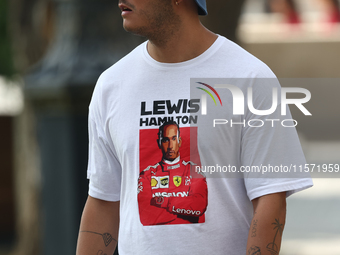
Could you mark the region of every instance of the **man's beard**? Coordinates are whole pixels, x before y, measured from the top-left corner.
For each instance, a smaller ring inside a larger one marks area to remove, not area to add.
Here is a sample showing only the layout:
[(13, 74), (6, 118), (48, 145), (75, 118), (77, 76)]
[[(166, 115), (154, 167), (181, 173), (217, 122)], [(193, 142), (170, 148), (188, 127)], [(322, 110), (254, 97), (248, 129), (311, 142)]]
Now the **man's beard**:
[(179, 17), (174, 11), (170, 0), (155, 0), (158, 4), (151, 4), (147, 10), (141, 10), (138, 14), (148, 21), (146, 25), (138, 26), (131, 28), (125, 28), (125, 30), (139, 36), (145, 37), (150, 40), (154, 44), (161, 46), (165, 46), (168, 40), (173, 37), (176, 32), (181, 22)]

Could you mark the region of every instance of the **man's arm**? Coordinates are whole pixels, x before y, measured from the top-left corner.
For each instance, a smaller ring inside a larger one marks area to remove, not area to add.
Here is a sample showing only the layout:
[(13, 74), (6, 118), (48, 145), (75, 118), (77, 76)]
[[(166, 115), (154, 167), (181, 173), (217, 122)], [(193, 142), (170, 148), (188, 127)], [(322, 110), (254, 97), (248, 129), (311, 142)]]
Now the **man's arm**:
[[(202, 216), (205, 212), (207, 208), (208, 200), (208, 195), (206, 179), (201, 176), (198, 177), (194, 175), (191, 179), (190, 189), (187, 197), (169, 197), (167, 207), (168, 211), (173, 213), (188, 216), (188, 212), (190, 216)], [(186, 209), (175, 212), (174, 211), (178, 209)], [(185, 183), (181, 184), (185, 186)], [(185, 182), (185, 180), (182, 181)]]
[(281, 240), (284, 227), (285, 223), (286, 211), (286, 192), (276, 193), (267, 195), (257, 198), (252, 201), (254, 209), (254, 215), (251, 223), (248, 237), (247, 250), (247, 255), (278, 255), (280, 250)]
[(78, 239), (77, 250), (77, 255), (109, 255), (113, 254), (116, 247), (118, 238), (119, 220), (119, 202), (109, 202), (93, 198), (89, 196), (86, 203), (83, 213), (81, 221)]

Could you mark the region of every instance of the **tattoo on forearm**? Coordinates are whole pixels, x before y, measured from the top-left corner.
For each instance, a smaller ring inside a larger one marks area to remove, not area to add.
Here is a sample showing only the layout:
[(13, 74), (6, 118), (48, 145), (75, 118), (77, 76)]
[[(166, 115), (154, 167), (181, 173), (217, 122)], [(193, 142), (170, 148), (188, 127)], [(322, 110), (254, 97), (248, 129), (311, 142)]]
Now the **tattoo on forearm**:
[(98, 255), (108, 255), (105, 253), (101, 250), (99, 250), (97, 254)]
[(261, 251), (259, 247), (255, 246), (251, 246), (253, 247), (249, 248), (248, 253), (248, 255), (261, 255)]
[(256, 237), (257, 228), (257, 224), (258, 220), (254, 220), (253, 223), (252, 232), (251, 233), (251, 237)]
[(282, 225), (279, 221), (279, 219), (275, 219), (275, 222), (271, 224), (274, 225), (274, 228), (272, 229), (276, 230), (276, 233), (275, 233), (273, 242), (268, 244), (266, 247), (267, 249), (271, 254), (272, 255), (277, 255), (279, 253), (279, 249), (277, 245), (275, 244), (276, 238), (279, 232), (282, 237), (283, 227), (283, 223)]
[[(111, 234), (107, 233), (101, 234), (96, 232), (88, 231), (80, 231), (82, 232), (96, 234), (102, 236), (104, 243), (106, 247), (113, 241), (117, 242), (117, 240), (113, 238)], [(104, 253), (103, 255), (105, 255)]]

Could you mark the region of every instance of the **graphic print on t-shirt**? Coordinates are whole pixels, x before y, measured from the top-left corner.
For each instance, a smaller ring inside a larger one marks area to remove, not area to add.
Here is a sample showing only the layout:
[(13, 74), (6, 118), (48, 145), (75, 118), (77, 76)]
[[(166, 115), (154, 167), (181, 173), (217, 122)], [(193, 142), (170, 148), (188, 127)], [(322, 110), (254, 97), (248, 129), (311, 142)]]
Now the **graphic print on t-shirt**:
[(205, 212), (207, 208), (207, 185), (205, 177), (201, 174), (195, 171), (195, 166), (200, 166), (200, 159), (197, 147), (197, 127), (179, 127), (176, 122), (170, 118), (159, 127), (140, 130), (140, 173), (138, 183), (138, 200), (140, 221), (144, 226), (155, 225), (205, 223)]

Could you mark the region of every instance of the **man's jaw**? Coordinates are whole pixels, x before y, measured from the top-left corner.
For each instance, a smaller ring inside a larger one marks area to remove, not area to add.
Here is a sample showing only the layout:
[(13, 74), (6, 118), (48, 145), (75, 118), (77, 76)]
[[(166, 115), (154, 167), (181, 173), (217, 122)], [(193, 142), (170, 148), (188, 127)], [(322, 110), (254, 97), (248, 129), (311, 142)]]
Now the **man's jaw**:
[(168, 151), (167, 150), (166, 155), (169, 161), (170, 160), (174, 160), (176, 158), (175, 151)]

